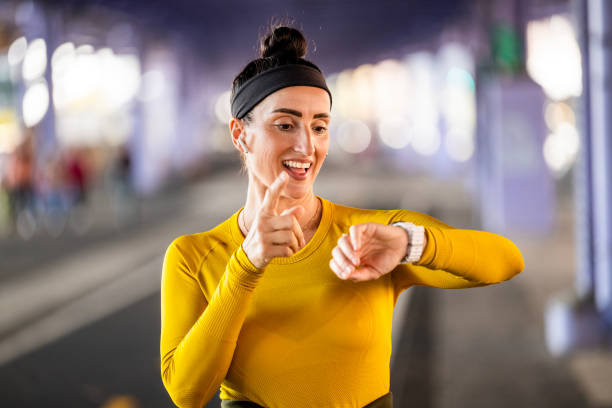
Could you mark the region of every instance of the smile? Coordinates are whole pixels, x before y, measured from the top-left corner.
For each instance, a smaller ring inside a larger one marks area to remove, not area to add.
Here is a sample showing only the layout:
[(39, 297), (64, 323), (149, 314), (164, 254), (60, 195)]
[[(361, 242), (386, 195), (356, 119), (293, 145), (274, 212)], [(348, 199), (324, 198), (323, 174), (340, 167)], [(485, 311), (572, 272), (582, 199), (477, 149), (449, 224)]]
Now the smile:
[(312, 164), (308, 162), (302, 162), (290, 160), (282, 162), (283, 166), (287, 169), (287, 173), (293, 178), (297, 180), (302, 180), (306, 179), (306, 175), (308, 171)]
[(287, 167), (298, 168), (308, 169), (311, 165), (310, 163), (304, 163), (296, 161), (283, 161), (283, 165)]

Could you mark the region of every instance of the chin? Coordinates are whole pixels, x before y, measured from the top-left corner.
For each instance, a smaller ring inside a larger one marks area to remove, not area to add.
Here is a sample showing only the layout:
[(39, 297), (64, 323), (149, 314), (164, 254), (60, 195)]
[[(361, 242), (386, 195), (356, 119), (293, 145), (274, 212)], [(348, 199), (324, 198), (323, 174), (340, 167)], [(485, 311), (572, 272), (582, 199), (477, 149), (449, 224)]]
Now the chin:
[(285, 195), (293, 199), (298, 199), (302, 198), (308, 194), (312, 189), (312, 185), (308, 184), (310, 185), (296, 186), (289, 186), (285, 187), (284, 192)]

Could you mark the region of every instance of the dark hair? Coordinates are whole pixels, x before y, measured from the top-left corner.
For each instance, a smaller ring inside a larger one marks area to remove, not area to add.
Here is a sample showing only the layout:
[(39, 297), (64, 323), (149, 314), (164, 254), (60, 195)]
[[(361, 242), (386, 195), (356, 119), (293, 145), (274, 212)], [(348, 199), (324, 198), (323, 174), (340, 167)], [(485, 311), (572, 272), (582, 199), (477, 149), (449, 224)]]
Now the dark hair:
[[(270, 32), (260, 41), (260, 51), (261, 57), (249, 62), (245, 67), (234, 79), (232, 85), (231, 97), (232, 99), (237, 89), (250, 79), (259, 74), (273, 68), (284, 65), (295, 64), (306, 65), (321, 71), (316, 65), (304, 58), (307, 51), (307, 43), (302, 33), (295, 28), (284, 25), (275, 25), (270, 28)], [(248, 123), (252, 118), (251, 111), (242, 119)]]

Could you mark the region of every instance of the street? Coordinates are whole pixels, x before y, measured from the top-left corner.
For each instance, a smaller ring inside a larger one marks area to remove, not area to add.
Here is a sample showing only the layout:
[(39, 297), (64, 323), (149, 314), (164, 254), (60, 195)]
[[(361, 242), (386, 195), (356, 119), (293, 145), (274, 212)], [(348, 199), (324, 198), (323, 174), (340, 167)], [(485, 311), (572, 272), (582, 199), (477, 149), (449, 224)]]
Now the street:
[[(0, 392), (3, 407), (166, 407), (173, 406), (161, 382), (159, 360), (159, 280), (164, 250), (174, 237), (211, 228), (241, 207), (247, 181), (235, 172), (212, 175), (207, 180), (180, 190), (162, 216), (154, 216), (131, 231), (96, 239), (93, 244), (74, 242), (75, 249), (53, 259), (42, 250), (40, 264), (31, 259), (24, 273), (4, 273), (0, 296)], [(514, 280), (492, 287), (458, 291), (446, 291), (428, 288), (411, 289), (401, 296), (394, 319), (394, 352), (392, 360), (392, 388), (397, 406), (440, 407), (514, 407), (518, 406), (563, 407), (594, 406), (567, 361), (553, 359), (547, 352), (543, 342), (541, 306), (532, 298), (554, 288), (545, 288), (534, 257), (541, 249), (538, 245), (558, 245), (556, 241), (525, 240), (517, 243), (522, 250), (527, 264), (526, 271)], [(321, 175), (316, 192), (334, 201), (359, 207), (380, 208), (402, 207), (427, 212), (454, 226), (467, 228), (471, 221), (468, 195), (459, 187), (430, 180), (426, 184), (417, 178), (403, 179), (401, 174), (380, 174), (373, 168), (348, 175), (333, 170)], [(26, 263), (18, 258), (25, 252), (13, 251), (3, 261), (4, 265)], [(219, 407), (219, 400), (212, 400), (208, 407)], [(572, 280), (568, 271), (561, 279)], [(445, 202), (445, 195), (455, 198)], [(27, 256), (36, 257), (37, 250)]]

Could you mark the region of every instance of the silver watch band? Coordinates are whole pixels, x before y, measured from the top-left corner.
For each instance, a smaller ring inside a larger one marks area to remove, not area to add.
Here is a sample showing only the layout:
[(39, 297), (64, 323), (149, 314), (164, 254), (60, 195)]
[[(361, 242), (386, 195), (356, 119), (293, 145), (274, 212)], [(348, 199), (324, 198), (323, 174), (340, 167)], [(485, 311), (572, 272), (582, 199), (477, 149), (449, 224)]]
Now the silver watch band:
[(407, 247), (406, 254), (400, 262), (401, 264), (412, 263), (420, 260), (424, 249), (424, 242), (425, 234), (423, 226), (418, 226), (410, 222), (398, 222), (391, 224), (403, 228), (408, 234), (409, 238), (409, 242)]

